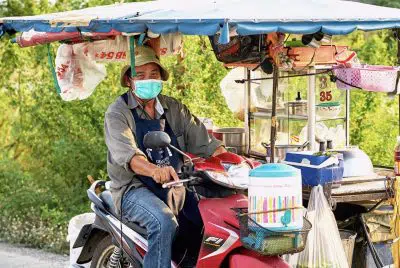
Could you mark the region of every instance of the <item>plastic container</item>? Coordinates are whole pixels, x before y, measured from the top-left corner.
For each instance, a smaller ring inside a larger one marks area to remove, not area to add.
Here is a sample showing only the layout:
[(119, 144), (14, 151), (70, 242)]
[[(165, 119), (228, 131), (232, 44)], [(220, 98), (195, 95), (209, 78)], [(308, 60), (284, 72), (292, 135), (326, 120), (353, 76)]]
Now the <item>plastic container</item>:
[(357, 234), (356, 232), (348, 230), (339, 230), (340, 236), (344, 250), (346, 254), (347, 260), (350, 268), (351, 267), (352, 267), (353, 252), (354, 252), (355, 241)]
[(398, 136), (397, 139), (397, 141), (394, 152), (394, 171), (396, 176), (400, 176), (400, 136)]
[[(385, 267), (395, 267), (394, 264), (391, 248), (391, 244), (390, 243), (386, 243), (382, 242), (384, 243), (373, 243), (374, 246), (380, 259)], [(375, 268), (377, 267), (375, 263), (370, 250), (368, 246), (366, 244), (364, 250), (364, 252), (365, 252), (363, 256), (365, 256), (365, 263), (363, 267), (370, 268)]]
[(300, 230), (303, 226), (302, 194), (301, 175), (300, 170), (284, 164), (264, 164), (250, 171), (249, 178), (248, 196), (249, 202), (248, 212), (252, 220), (259, 225), (273, 231)]
[(316, 112), (319, 117), (324, 118), (332, 118), (336, 117), (340, 114), (341, 110), (341, 104), (338, 102), (324, 102), (326, 103), (321, 103), (317, 105), (316, 106)]
[(343, 156), (340, 154), (336, 154), (336, 157), (338, 157), (339, 163), (330, 165), (325, 167), (321, 167), (321, 165), (330, 160), (330, 156), (317, 156), (313, 155), (313, 152), (290, 152), (286, 154), (285, 163), (297, 168), (301, 170), (302, 182), (303, 185), (312, 186), (323, 185), (329, 183), (338, 182), (342, 181), (344, 169)]

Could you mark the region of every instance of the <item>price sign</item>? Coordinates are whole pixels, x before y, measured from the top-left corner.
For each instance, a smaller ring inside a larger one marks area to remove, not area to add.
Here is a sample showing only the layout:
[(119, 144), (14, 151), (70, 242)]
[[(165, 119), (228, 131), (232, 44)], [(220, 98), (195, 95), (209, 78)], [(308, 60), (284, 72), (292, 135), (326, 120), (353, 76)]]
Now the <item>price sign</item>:
[(330, 101), (332, 100), (332, 95), (331, 91), (321, 91), (320, 94), (320, 100), (321, 102)]
[(327, 83), (328, 81), (326, 76), (323, 76), (319, 77), (319, 88), (321, 89), (320, 96), (320, 100), (321, 102), (330, 101), (332, 100), (332, 92), (327, 90), (328, 89), (328, 85)]

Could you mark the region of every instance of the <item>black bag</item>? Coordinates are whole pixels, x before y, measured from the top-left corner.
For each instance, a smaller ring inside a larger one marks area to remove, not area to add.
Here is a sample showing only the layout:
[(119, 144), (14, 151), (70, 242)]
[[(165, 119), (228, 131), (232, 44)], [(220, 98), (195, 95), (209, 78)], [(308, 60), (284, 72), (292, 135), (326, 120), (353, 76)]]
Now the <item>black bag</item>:
[(209, 36), (210, 42), (214, 52), (218, 60), (224, 63), (242, 62), (243, 63), (260, 63), (264, 59), (267, 52), (267, 46), (265, 45), (266, 35), (259, 35), (237, 36), (230, 37), (230, 42), (224, 45), (217, 43), (220, 35), (217, 34), (213, 36)]

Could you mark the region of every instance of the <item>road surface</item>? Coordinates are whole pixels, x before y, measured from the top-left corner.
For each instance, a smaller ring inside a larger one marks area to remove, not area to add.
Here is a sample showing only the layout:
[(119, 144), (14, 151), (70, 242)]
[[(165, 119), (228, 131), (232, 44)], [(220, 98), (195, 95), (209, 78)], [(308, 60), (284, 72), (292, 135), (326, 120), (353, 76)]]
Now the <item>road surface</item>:
[(50, 253), (40, 250), (28, 248), (12, 245), (6, 243), (0, 242), (0, 268), (67, 268), (69, 264), (69, 258), (68, 256)]

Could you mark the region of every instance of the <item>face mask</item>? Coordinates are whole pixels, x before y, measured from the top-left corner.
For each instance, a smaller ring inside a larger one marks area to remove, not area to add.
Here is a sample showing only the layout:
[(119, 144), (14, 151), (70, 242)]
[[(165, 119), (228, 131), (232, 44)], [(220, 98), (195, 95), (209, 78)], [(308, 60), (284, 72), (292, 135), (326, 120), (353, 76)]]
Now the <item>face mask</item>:
[(147, 99), (145, 100), (156, 98), (160, 93), (162, 89), (162, 81), (160, 80), (150, 79), (148, 80), (135, 80), (134, 83), (135, 87), (134, 91), (133, 91), (135, 95), (141, 99)]

